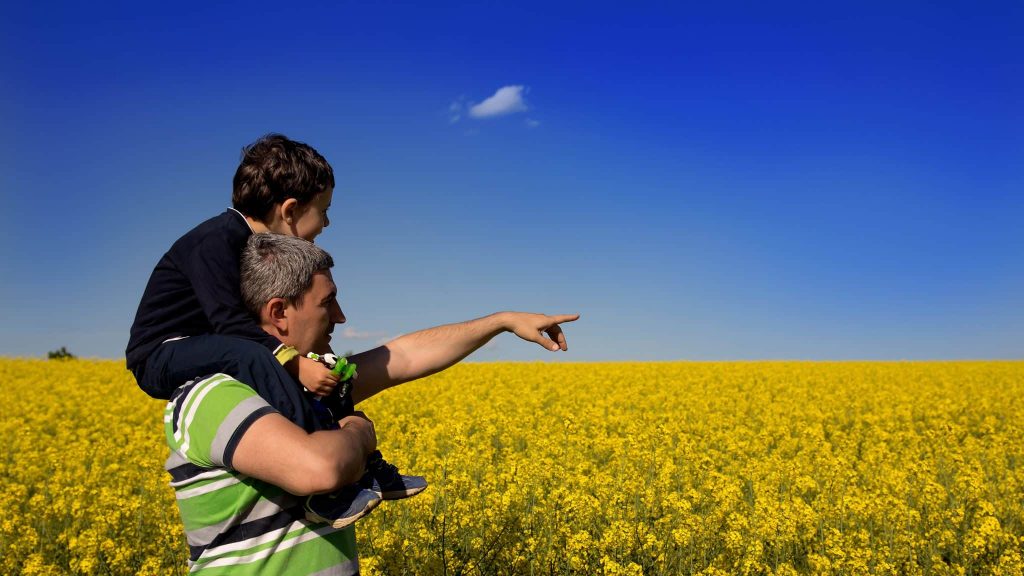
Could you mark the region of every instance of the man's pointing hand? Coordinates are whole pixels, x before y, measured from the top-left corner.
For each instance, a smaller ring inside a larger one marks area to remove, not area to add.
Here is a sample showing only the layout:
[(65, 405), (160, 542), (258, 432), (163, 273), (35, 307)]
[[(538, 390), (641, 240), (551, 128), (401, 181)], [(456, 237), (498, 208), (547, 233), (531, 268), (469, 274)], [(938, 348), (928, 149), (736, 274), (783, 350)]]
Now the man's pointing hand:
[(503, 324), (506, 330), (514, 333), (521, 338), (528, 341), (535, 342), (551, 351), (567, 350), (566, 338), (560, 324), (574, 321), (579, 318), (579, 314), (555, 315), (549, 315), (519, 312), (506, 312)]

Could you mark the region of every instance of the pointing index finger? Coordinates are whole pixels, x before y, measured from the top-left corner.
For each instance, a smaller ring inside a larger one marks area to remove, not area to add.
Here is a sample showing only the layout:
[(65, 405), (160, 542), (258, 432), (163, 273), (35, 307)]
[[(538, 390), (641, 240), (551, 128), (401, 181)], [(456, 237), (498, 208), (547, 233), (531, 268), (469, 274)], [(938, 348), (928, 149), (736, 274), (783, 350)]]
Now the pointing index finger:
[(578, 319), (581, 316), (577, 313), (578, 314), (571, 314), (553, 315), (552, 317), (555, 323), (559, 324), (567, 322), (572, 322)]

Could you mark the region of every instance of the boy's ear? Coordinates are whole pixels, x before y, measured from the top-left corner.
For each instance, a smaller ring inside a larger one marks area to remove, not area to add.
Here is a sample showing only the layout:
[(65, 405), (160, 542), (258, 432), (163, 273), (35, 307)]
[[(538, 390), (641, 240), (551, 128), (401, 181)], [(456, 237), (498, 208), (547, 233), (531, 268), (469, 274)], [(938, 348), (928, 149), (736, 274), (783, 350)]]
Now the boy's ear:
[(278, 211), (281, 218), (287, 225), (291, 226), (294, 222), (297, 216), (298, 200), (294, 198), (288, 198), (281, 203), (278, 208)]

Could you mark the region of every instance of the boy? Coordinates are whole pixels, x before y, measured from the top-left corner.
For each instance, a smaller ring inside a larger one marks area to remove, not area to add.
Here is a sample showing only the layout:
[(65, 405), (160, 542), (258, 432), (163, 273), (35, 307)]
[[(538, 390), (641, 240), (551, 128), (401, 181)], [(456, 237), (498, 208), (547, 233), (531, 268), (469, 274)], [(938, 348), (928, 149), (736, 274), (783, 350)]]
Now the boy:
[[(233, 179), (232, 208), (204, 222), (177, 240), (154, 268), (139, 306), (126, 352), (127, 365), (141, 388), (152, 397), (168, 400), (176, 388), (190, 380), (221, 371), (249, 385), (283, 415), (309, 432), (326, 427), (351, 412), (351, 399), (332, 394), (339, 381), (327, 366), (302, 356), (261, 329), (242, 303), (239, 285), (239, 260), (250, 234), (268, 232), (301, 237), (312, 242), (329, 223), (327, 215), (335, 185), (332, 167), (314, 148), (277, 134), (269, 134), (243, 149), (242, 159)], [(427, 486), (421, 477), (402, 476), (376, 453), (367, 464), (367, 474), (359, 484), (337, 494), (309, 497), (306, 515), (343, 527), (369, 512), (382, 498), (409, 497)], [(308, 392), (323, 396), (332, 418), (324, 419), (302, 395), (296, 379)]]

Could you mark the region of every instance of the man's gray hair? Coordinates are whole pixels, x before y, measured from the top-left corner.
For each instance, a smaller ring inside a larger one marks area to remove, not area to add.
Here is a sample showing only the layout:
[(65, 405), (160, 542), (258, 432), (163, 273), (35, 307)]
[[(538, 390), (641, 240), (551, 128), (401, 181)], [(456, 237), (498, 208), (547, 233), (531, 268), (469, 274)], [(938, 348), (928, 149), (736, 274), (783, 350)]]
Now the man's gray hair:
[(318, 272), (330, 269), (334, 265), (333, 258), (325, 251), (311, 242), (298, 237), (276, 234), (258, 233), (251, 236), (242, 254), (240, 270), (241, 295), (248, 310), (258, 318), (262, 307), (273, 298), (283, 298), (292, 304), (297, 303), (312, 284), (314, 275)]

